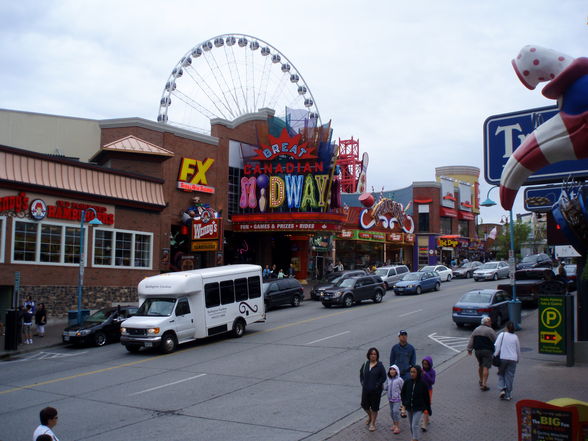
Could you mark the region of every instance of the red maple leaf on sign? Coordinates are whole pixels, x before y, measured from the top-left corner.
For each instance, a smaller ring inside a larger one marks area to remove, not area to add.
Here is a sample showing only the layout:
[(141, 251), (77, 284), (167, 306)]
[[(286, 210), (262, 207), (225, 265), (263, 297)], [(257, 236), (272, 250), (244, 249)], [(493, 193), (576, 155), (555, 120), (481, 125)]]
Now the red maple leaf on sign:
[(285, 127), (278, 138), (268, 134), (270, 145), (262, 145), (261, 148), (256, 148), (255, 151), (258, 155), (251, 160), (257, 160), (268, 161), (280, 156), (289, 156), (298, 160), (303, 159), (314, 159), (318, 157), (314, 152), (316, 147), (308, 147), (306, 142), (299, 144), (302, 137), (301, 133), (292, 137), (288, 133)]

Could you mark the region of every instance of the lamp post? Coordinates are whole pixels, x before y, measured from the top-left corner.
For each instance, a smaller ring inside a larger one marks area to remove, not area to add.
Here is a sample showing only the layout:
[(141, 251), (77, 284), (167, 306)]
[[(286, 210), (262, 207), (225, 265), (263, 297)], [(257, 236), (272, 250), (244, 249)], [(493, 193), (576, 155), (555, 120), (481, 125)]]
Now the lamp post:
[(88, 223), (90, 225), (100, 225), (103, 223), (97, 218), (97, 214), (94, 208), (90, 207), (81, 211), (80, 222), (80, 231), (79, 235), (80, 245), (79, 271), (79, 275), (77, 291), (77, 323), (82, 324), (82, 299), (85, 257), (84, 244), (84, 224), (87, 211), (93, 212), (94, 216)]
[[(511, 208), (509, 211), (509, 218), (510, 220), (509, 225), (510, 239), (509, 262), (512, 272), (511, 282), (512, 292), (512, 298), (508, 306), (510, 320), (514, 323), (516, 329), (520, 330), (522, 304), (518, 299), (516, 293), (516, 286), (514, 273), (516, 269), (515, 262), (514, 231), (513, 213)], [(496, 185), (488, 190), (487, 196), (486, 200), (480, 203), (481, 206), (486, 207), (496, 206), (496, 202), (490, 199), (489, 195), (491, 191), (500, 186)]]

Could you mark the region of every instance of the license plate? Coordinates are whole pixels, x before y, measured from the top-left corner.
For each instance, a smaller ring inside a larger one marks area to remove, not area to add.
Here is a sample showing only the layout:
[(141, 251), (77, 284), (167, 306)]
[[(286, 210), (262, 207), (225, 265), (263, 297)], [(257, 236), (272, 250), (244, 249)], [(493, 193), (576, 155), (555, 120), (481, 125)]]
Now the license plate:
[(468, 314), (475, 314), (476, 312), (476, 310), (466, 309), (465, 310), (464, 308), (463, 313)]
[(70, 339), (71, 338), (67, 335), (65, 336), (64, 337), (64, 341), (69, 341)]
[(149, 348), (153, 346), (154, 345), (150, 342), (146, 342), (145, 345), (146, 348)]

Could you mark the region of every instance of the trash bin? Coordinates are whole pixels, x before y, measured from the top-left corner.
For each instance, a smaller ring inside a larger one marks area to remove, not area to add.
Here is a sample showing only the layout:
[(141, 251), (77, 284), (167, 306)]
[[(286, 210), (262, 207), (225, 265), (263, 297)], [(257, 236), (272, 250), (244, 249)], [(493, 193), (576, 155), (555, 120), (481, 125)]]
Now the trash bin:
[(518, 300), (513, 300), (508, 303), (508, 308), (509, 318), (514, 324), (517, 330), (521, 329), (521, 321), (522, 301)]
[(10, 310), (6, 312), (5, 329), (5, 350), (17, 350), (18, 346), (18, 329), (17, 325), (18, 317), (18, 311), (14, 310)]
[[(77, 316), (78, 312), (77, 310), (72, 310), (74, 311), (68, 311), (68, 324), (69, 326), (77, 324), (78, 322)], [(90, 314), (90, 310), (86, 309), (82, 309), (81, 312), (81, 317), (82, 323)]]

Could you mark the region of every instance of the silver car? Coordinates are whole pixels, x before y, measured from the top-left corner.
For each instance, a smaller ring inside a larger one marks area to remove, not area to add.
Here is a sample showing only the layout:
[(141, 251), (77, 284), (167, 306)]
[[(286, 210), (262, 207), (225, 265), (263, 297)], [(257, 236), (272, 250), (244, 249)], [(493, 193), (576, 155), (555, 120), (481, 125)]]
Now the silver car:
[(486, 280), (497, 280), (501, 278), (508, 278), (510, 274), (510, 269), (508, 263), (501, 261), (486, 262), (473, 272), (473, 277), (475, 281)]
[(384, 282), (387, 290), (393, 288), (394, 284), (402, 279), (404, 275), (410, 271), (406, 265), (395, 265), (393, 266), (387, 266), (381, 267), (376, 269), (375, 275), (380, 276)]

